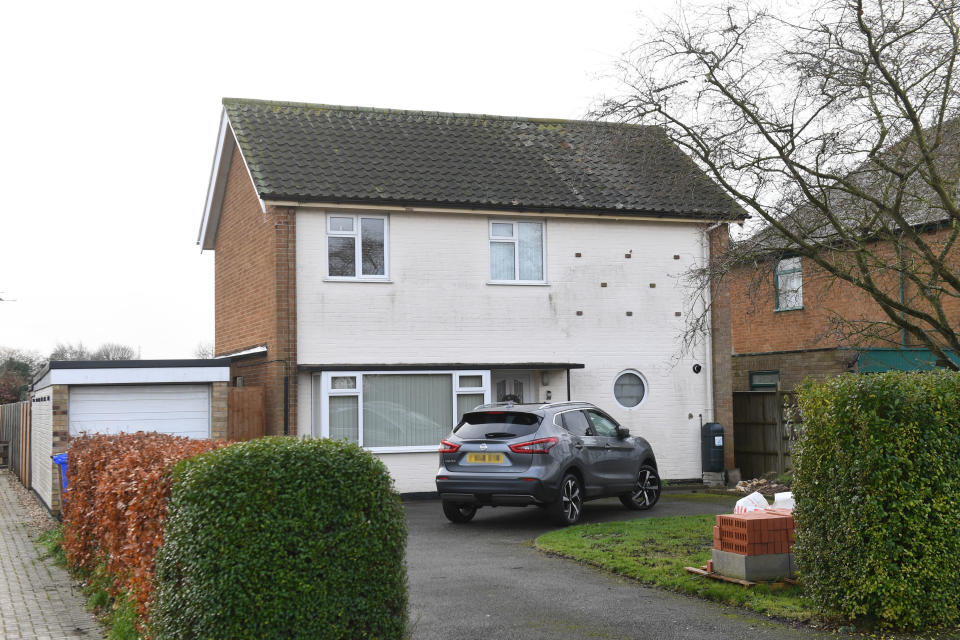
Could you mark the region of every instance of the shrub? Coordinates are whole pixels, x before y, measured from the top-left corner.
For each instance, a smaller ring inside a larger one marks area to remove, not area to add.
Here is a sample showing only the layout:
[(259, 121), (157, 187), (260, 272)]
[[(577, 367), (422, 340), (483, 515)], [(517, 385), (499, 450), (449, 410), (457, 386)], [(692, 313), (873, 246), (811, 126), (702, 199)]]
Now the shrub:
[(171, 482), (168, 472), (177, 461), (227, 445), (223, 442), (190, 439), (154, 433), (84, 436), (74, 439), (68, 452), (68, 493), (63, 512), (63, 549), (70, 565), (88, 575), (105, 570), (110, 579), (113, 596), (126, 599), (128, 594), (134, 597), (139, 615), (144, 616), (151, 593), (155, 552), (162, 542), (162, 523), (165, 518)]
[(960, 621), (960, 458), (960, 373), (901, 373), (893, 372), (879, 375), (845, 375), (821, 383), (805, 382), (799, 390), (798, 401), (805, 422), (794, 451), (797, 540), (794, 548), (805, 591), (823, 611), (884, 628), (918, 628), (951, 625)]
[(403, 512), (384, 465), (373, 455), (345, 442), (275, 437), (245, 442), (180, 463), (175, 469), (164, 545), (157, 557), (156, 597), (150, 612), (155, 638), (402, 638), (405, 626), (406, 584), (404, 557), (406, 534)]

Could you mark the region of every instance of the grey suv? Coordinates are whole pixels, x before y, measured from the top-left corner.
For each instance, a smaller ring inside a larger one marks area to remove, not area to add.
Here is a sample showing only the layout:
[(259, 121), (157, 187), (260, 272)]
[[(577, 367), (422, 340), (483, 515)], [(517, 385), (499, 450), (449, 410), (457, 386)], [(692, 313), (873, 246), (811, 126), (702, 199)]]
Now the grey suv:
[(646, 439), (635, 436), (594, 405), (582, 402), (562, 402), (547, 404), (523, 404), (501, 403), (483, 405), (464, 415), (461, 421), (441, 443), (436, 483), (446, 517), (454, 523), (470, 522), (480, 506), (537, 506), (549, 509), (558, 523), (569, 526), (580, 520), (584, 500), (615, 496), (629, 509), (639, 510), (651, 508), (659, 498), (661, 485), (653, 452)]

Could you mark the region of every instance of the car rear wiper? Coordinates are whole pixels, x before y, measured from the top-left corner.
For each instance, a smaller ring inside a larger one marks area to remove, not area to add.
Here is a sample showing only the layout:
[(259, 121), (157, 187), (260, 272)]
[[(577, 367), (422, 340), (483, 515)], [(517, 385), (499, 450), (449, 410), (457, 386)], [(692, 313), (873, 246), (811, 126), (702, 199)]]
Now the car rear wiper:
[(507, 432), (493, 432), (487, 433), (485, 435), (486, 438), (509, 438), (516, 437), (516, 434)]

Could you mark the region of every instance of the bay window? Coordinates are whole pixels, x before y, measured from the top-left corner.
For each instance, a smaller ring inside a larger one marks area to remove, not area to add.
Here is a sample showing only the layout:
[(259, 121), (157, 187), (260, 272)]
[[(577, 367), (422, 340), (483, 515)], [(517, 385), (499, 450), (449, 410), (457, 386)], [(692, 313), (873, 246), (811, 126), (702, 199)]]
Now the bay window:
[(434, 451), (439, 442), (459, 421), (463, 413), (490, 400), (490, 376), (488, 371), (420, 371), (410, 372), (364, 371), (360, 372), (324, 372), (314, 377), (314, 434), (333, 439), (344, 439), (377, 452), (404, 451)]

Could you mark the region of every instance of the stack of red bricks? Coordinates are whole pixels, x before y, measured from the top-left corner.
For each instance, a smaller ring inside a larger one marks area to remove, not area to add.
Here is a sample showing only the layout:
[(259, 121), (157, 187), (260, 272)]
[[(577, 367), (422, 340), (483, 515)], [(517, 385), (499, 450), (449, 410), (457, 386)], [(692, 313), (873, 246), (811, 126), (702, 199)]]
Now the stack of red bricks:
[(757, 555), (787, 553), (791, 552), (794, 539), (794, 522), (792, 509), (761, 509), (742, 514), (718, 515), (714, 529), (714, 549), (745, 555)]

